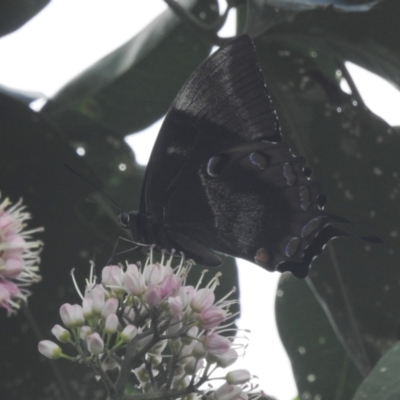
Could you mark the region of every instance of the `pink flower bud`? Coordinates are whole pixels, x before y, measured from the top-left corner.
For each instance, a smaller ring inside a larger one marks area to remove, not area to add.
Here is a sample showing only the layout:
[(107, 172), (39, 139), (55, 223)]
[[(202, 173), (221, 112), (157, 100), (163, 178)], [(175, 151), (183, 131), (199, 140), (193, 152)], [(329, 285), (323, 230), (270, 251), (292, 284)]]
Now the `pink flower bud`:
[(204, 337), (203, 341), (203, 345), (206, 350), (207, 351), (213, 354), (221, 355), (228, 351), (231, 346), (231, 341), (225, 337), (214, 333), (212, 333)]
[(134, 339), (137, 334), (138, 330), (137, 329), (134, 325), (127, 325), (123, 330), (120, 335), (121, 339), (122, 340), (126, 343), (127, 343)]
[(165, 267), (160, 264), (148, 264), (144, 269), (143, 273), (146, 285), (148, 286), (153, 285), (157, 285), (162, 282), (162, 281), (164, 277), (164, 269)]
[(102, 353), (104, 349), (104, 343), (99, 334), (98, 333), (94, 333), (88, 336), (87, 336), (86, 340), (88, 347), (89, 352), (93, 355), (98, 355)]
[(88, 335), (92, 334), (92, 329), (88, 326), (82, 326), (80, 330), (80, 337), (82, 340), (86, 340), (88, 336)]
[(196, 293), (194, 287), (192, 286), (183, 286), (179, 291), (179, 297), (181, 297), (183, 305), (183, 309), (184, 308), (188, 305), (189, 305), (195, 293)]
[(48, 340), (44, 340), (39, 342), (38, 347), (39, 352), (46, 357), (52, 359), (57, 359), (62, 355), (62, 351), (60, 347), (56, 344), (55, 343)]
[(104, 331), (109, 334), (113, 334), (117, 331), (118, 325), (118, 318), (116, 314), (109, 314), (106, 318), (105, 324)]
[(222, 368), (226, 368), (235, 363), (239, 356), (235, 349), (230, 348), (228, 351), (221, 355), (213, 355), (213, 361), (217, 363), (218, 366)]
[(191, 301), (190, 305), (193, 311), (200, 313), (206, 310), (212, 306), (214, 302), (215, 298), (214, 292), (211, 289), (205, 288), (201, 289), (199, 289), (194, 295), (192, 300)]
[(115, 266), (107, 266), (103, 268), (102, 273), (102, 283), (105, 287), (109, 287), (113, 289), (118, 289), (122, 288), (123, 284), (122, 282), (123, 280), (124, 273), (121, 267), (117, 266), (113, 265)]
[(123, 285), (127, 293), (135, 296), (139, 296), (143, 294), (145, 290), (145, 283), (144, 276), (140, 272), (135, 264), (131, 264), (127, 266), (127, 270), (123, 277), (122, 282), (123, 280)]
[(177, 296), (178, 297), (169, 297), (168, 299), (168, 303), (169, 309), (171, 316), (176, 317), (174, 316), (179, 316), (179, 315), (182, 311), (183, 307), (182, 300), (181, 298)]
[(240, 385), (245, 383), (249, 381), (251, 378), (250, 372), (244, 369), (237, 369), (239, 370), (234, 370), (227, 373), (225, 378), (227, 383), (233, 385)]
[(57, 324), (52, 328), (52, 332), (53, 334), (60, 342), (65, 343), (70, 341), (71, 337), (70, 332), (64, 328)]
[(235, 400), (240, 399), (240, 396), (242, 392), (242, 390), (240, 387), (231, 385), (225, 383), (224, 385), (223, 385), (218, 389), (214, 392), (214, 396), (215, 400)]
[(163, 298), (161, 293), (161, 289), (157, 286), (151, 285), (151, 286), (147, 288), (144, 294), (144, 298), (147, 304), (151, 307), (159, 305), (162, 302)]
[(103, 318), (107, 318), (110, 314), (116, 314), (118, 307), (119, 303), (117, 298), (110, 298), (108, 299), (107, 299), (101, 312), (101, 314)]
[(60, 308), (60, 315), (64, 325), (70, 328), (79, 327), (83, 325), (84, 323), (83, 311), (82, 307), (76, 304), (75, 305), (71, 305), (67, 303), (64, 303)]
[(83, 314), (85, 318), (85, 319), (89, 319), (93, 317), (93, 302), (91, 298), (84, 298), (82, 302)]
[(225, 321), (226, 317), (226, 312), (218, 307), (216, 306), (211, 306), (211, 307), (200, 313), (198, 317), (199, 319), (201, 328), (206, 329), (204, 330), (209, 330), (218, 326), (221, 322)]
[(98, 285), (97, 285), (91, 290), (90, 295), (91, 300), (92, 298), (92, 309), (94, 313), (99, 314), (100, 314), (104, 306), (105, 302), (105, 293), (103, 288)]
[(157, 286), (159, 286), (161, 290), (161, 294), (163, 298), (171, 296), (175, 296), (179, 291), (182, 282), (180, 278), (174, 275), (172, 271), (171, 270), (171, 274), (165, 275), (163, 281)]

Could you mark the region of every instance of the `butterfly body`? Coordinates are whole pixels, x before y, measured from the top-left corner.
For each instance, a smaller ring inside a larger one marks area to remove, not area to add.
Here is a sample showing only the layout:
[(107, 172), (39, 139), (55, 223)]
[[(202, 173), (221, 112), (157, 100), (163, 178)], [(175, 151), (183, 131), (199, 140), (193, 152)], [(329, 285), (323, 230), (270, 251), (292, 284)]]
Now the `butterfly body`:
[(337, 233), (329, 224), (343, 220), (322, 210), (324, 199), (316, 182), (310, 180), (310, 172), (305, 166), (305, 159), (292, 154), (288, 146), (282, 139), (278, 121), (257, 62), (254, 46), (249, 36), (240, 36), (211, 56), (194, 72), (178, 94), (166, 117), (156, 142), (146, 171), (141, 194), (139, 211), (127, 214), (122, 226), (130, 228), (135, 242), (147, 245), (155, 244), (157, 248), (181, 252), (198, 263), (207, 266), (218, 266), (221, 262), (215, 251), (248, 260), (272, 271), (290, 271), (298, 277), (306, 277), (312, 259), (322, 251), (322, 247)]

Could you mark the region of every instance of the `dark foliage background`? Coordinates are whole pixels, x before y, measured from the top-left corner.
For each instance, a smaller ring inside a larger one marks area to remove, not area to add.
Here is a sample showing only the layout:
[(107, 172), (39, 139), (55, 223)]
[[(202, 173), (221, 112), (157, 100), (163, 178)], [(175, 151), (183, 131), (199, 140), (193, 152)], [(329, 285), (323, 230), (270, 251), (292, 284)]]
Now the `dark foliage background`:
[[(327, 209), (358, 223), (351, 228), (360, 235), (369, 230), (385, 239), (385, 245), (374, 246), (355, 239), (342, 239), (332, 242), (321, 257), (315, 260), (308, 281), (299, 281), (289, 275), (282, 276), (277, 294), (276, 309), (278, 325), (283, 342), (291, 359), (301, 400), (400, 399), (400, 385), (395, 373), (400, 362), (397, 352), (400, 327), (399, 209), (399, 132), (374, 114), (366, 107), (344, 65), (347, 60), (375, 72), (399, 88), (400, 82), (400, 3), (396, 0), (230, 0), (229, 5), (237, 7), (239, 32), (249, 32), (255, 40), (258, 56), (287, 141), (291, 143), (295, 153), (305, 156), (329, 200)], [(42, 268), (43, 282), (37, 285), (29, 302), (29, 313), (7, 319), (3, 314), (0, 335), (1, 362), (0, 399), (104, 399), (103, 389), (84, 368), (68, 363), (50, 363), (37, 355), (37, 340), (49, 336), (51, 328), (57, 320), (60, 303), (78, 301), (69, 278), (69, 271), (75, 266), (78, 280), (83, 280), (88, 271), (88, 262), (95, 255), (96, 264), (101, 266), (111, 254), (117, 229), (116, 210), (105, 204), (101, 194), (66, 169), (64, 163), (105, 189), (126, 210), (136, 209), (143, 172), (123, 139), (125, 135), (145, 128), (164, 115), (183, 82), (210, 51), (212, 43), (222, 43), (213, 31), (204, 25), (219, 22), (216, 0), (188, 0), (181, 4), (202, 22), (197, 24), (183, 12), (179, 19), (170, 9), (125, 44), (95, 64), (60, 90), (38, 114), (28, 106), (34, 98), (0, 87), (0, 172), (0, 192), (15, 201), (22, 196), (34, 217), (31, 226), (45, 226)], [(50, 1), (19, 0), (0, 3), (0, 35), (5, 35), (21, 27)], [(227, 259), (223, 291), (237, 284), (232, 261)], [(346, 79), (352, 94), (342, 91), (339, 79)], [(76, 154), (77, 147), (85, 147), (86, 155), (82, 158)], [(120, 163), (128, 166), (124, 172), (118, 169)]]

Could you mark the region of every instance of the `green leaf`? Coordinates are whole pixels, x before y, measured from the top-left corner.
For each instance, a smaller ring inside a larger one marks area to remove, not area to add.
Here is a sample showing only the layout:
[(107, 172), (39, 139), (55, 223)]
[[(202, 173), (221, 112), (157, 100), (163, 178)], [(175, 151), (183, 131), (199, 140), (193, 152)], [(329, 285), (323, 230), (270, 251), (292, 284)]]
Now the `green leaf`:
[(257, 36), (265, 32), (274, 26), (285, 20), (290, 22), (296, 13), (317, 9), (323, 9), (328, 7), (343, 12), (364, 12), (370, 10), (382, 0), (248, 0), (248, 9), (247, 22), (245, 31), (252, 36)]
[[(269, 89), (280, 119), (284, 138), (291, 142), (295, 153), (303, 155), (314, 171), (313, 178), (321, 183), (322, 191), (328, 198), (328, 210), (358, 223), (344, 227), (361, 236), (373, 233), (385, 239), (386, 245), (372, 245), (353, 238), (336, 239), (313, 263), (310, 276), (315, 292), (350, 354), (363, 376), (367, 376), (373, 366), (397, 339), (397, 306), (400, 302), (399, 280), (400, 274), (395, 255), (400, 251), (398, 224), (400, 213), (398, 206), (400, 180), (397, 161), (400, 138), (388, 124), (374, 114), (365, 106), (344, 65), (345, 61), (350, 60), (371, 69), (394, 82), (400, 82), (400, 44), (395, 38), (400, 35), (400, 25), (395, 21), (400, 12), (400, 2), (383, 2), (367, 13), (338, 13), (331, 9), (300, 13), (289, 23), (285, 22), (259, 37), (256, 42), (258, 52)], [(352, 91), (350, 95), (341, 89), (341, 79), (345, 78)]]
[(362, 380), (361, 376), (337, 337), (323, 310), (304, 280), (299, 280), (288, 274), (284, 274), (280, 280), (277, 292), (276, 303), (276, 318), (280, 336), (291, 361), (294, 374), (299, 393), (299, 398), (312, 399), (318, 398), (336, 400), (347, 400), (352, 397)]
[[(43, 114), (55, 121), (69, 136), (82, 138), (93, 125), (108, 130), (120, 137), (143, 129), (163, 116), (167, 111), (174, 97), (184, 82), (195, 68), (209, 53), (211, 49), (210, 45), (203, 43), (182, 25), (179, 19), (171, 10), (167, 10), (127, 43), (99, 61), (68, 84), (50, 100), (42, 110)], [(191, 0), (185, 3), (186, 7), (191, 8), (196, 16), (201, 16), (206, 21), (213, 20), (217, 15), (216, 0), (205, 0), (199, 1)]]
[(10, 1), (2, 1), (0, 4), (0, 37), (8, 34), (18, 29), (22, 26), (32, 18), (44, 8), (51, 0), (12, 0)]
[(400, 381), (399, 377), (400, 363), (400, 342), (397, 342), (378, 362), (370, 374), (361, 385), (354, 396), (353, 400), (396, 400), (400, 398)]

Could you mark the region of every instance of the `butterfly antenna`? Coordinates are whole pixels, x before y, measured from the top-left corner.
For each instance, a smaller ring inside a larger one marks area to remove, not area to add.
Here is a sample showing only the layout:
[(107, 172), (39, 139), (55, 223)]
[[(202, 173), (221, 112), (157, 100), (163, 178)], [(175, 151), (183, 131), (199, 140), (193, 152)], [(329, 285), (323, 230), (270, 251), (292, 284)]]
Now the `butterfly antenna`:
[(128, 257), (134, 254), (139, 251), (142, 247), (143, 246), (135, 246), (134, 248), (120, 252), (121, 253), (114, 253), (109, 260), (107, 264), (108, 266), (114, 259), (114, 258), (122, 256)]
[(95, 184), (85, 177), (70, 167), (68, 164), (64, 163), (65, 167), (71, 172), (85, 181), (94, 188), (100, 192), (113, 203), (113, 205), (117, 207), (120, 210), (118, 211), (122, 211), (122, 207), (113, 199), (97, 185)]

